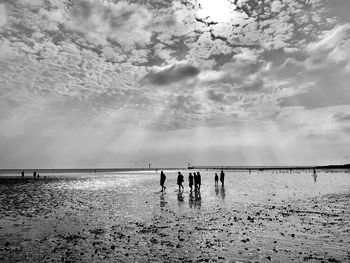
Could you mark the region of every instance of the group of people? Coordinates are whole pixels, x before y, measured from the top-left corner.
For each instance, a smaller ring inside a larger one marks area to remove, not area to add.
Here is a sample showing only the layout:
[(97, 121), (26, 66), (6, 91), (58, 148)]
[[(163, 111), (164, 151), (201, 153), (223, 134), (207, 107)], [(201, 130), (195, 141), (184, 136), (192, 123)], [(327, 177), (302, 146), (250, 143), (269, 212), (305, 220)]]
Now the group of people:
[[(222, 185), (223, 186), (224, 186), (225, 174), (223, 171), (224, 170), (221, 170), (220, 175), (220, 181)], [(215, 184), (217, 187), (218, 183), (219, 177), (217, 173), (215, 173), (214, 182), (215, 180)]]
[[(35, 171), (33, 173), (33, 178), (35, 179), (39, 179), (40, 178), (40, 174)], [(23, 170), (21, 173), (22, 181), (24, 179), (25, 173)], [(45, 175), (44, 180), (46, 177)]]
[[(195, 190), (200, 190), (201, 184), (201, 176), (199, 172), (197, 171), (198, 172), (189, 173), (188, 180), (191, 191), (193, 190), (193, 185)], [(177, 184), (179, 188), (179, 192), (184, 190), (183, 181), (184, 183), (184, 176), (180, 173), (182, 172), (178, 172), (177, 180)], [(161, 191), (163, 192), (166, 188), (164, 184), (165, 184), (166, 176), (163, 171), (161, 171), (160, 178), (160, 184), (162, 188)], [(225, 174), (221, 169), (220, 176), (220, 181), (222, 185), (223, 186), (224, 186)], [(217, 173), (215, 173), (214, 182), (215, 180), (215, 186), (217, 186), (218, 185), (219, 177)]]

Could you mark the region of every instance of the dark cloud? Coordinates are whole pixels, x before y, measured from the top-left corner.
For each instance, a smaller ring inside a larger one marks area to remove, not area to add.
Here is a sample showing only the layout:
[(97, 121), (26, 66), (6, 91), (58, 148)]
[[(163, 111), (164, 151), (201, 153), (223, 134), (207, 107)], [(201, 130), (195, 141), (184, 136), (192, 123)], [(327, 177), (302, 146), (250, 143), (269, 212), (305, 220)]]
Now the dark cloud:
[(333, 115), (333, 118), (338, 121), (341, 122), (346, 122), (350, 121), (350, 114), (344, 113), (337, 113)]
[(144, 80), (152, 84), (159, 85), (165, 85), (177, 82), (186, 79), (194, 77), (199, 74), (200, 70), (198, 68), (191, 65), (185, 64), (175, 64), (175, 65), (159, 71), (152, 71), (145, 76)]
[(188, 96), (181, 95), (177, 96), (175, 101), (174, 103), (170, 105), (170, 108), (181, 112), (190, 114), (193, 113), (197, 112), (201, 109), (201, 105), (195, 101), (195, 100), (192, 96)]
[(255, 92), (259, 91), (263, 88), (264, 84), (264, 81), (260, 78), (253, 78), (255, 79), (245, 81), (242, 85), (238, 90), (244, 92)]
[(208, 90), (207, 93), (209, 99), (217, 102), (222, 102), (225, 98), (225, 94), (222, 93), (218, 93), (213, 90)]

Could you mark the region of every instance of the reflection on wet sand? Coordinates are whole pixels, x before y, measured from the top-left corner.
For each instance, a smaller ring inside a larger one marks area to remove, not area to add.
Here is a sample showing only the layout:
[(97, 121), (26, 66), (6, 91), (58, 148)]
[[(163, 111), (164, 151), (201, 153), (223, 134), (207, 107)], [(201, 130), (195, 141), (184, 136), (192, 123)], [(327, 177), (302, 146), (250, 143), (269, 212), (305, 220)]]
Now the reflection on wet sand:
[(166, 199), (165, 201), (165, 195), (167, 195), (163, 192), (161, 192), (160, 199), (160, 206), (161, 210), (163, 210), (167, 203)]
[(215, 194), (218, 198), (220, 192), (220, 197), (223, 199), (225, 199), (225, 189), (223, 185), (222, 185), (220, 189), (219, 190), (219, 186), (217, 185), (215, 185)]
[(191, 190), (189, 194), (189, 207), (192, 208), (193, 208), (194, 204), (194, 200), (193, 191)]
[(178, 194), (177, 195), (178, 205), (179, 207), (182, 206), (184, 201), (183, 192), (179, 190)]
[(220, 191), (219, 192), (219, 188), (217, 184), (215, 186), (215, 195), (218, 196)]
[[(167, 192), (154, 192), (155, 184), (159, 179), (159, 174), (133, 174), (97, 176), (73, 176), (50, 178), (46, 180), (37, 180), (0, 183), (0, 262), (53, 262), (59, 260), (65, 262), (245, 262), (349, 262), (350, 256), (348, 251), (349, 239), (348, 235), (350, 212), (348, 208), (350, 204), (349, 190), (350, 180), (348, 173), (328, 175), (321, 171), (317, 171), (317, 184), (311, 173), (278, 174), (268, 173), (247, 175), (243, 173), (228, 172), (224, 182), (228, 189), (218, 186), (213, 189), (213, 177), (208, 173), (202, 172), (202, 186), (200, 191), (191, 191), (185, 185), (185, 191), (178, 192), (177, 184), (168, 185)], [(176, 178), (176, 173), (167, 172), (170, 181)], [(40, 247), (41, 255), (35, 253)]]
[(201, 208), (202, 203), (201, 202), (201, 194), (200, 190), (196, 190), (195, 192), (194, 207), (197, 208)]
[(220, 190), (221, 194), (221, 198), (224, 199), (225, 199), (225, 189), (223, 185), (221, 187), (221, 192)]

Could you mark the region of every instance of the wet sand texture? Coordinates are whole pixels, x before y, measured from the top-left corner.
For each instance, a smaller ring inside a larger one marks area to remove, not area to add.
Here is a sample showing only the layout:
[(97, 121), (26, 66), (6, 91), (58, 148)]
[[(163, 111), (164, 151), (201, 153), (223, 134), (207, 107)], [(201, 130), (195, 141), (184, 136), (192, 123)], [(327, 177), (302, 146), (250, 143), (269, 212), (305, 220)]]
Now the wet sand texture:
[(185, 178), (185, 192), (178, 194), (176, 182), (176, 171), (167, 172), (166, 190), (164, 194), (160, 193), (159, 174), (152, 172), (142, 172), (96, 175), (87, 174), (65, 175), (52, 175), (46, 180), (16, 180), (0, 179), (0, 262), (199, 262), (350, 262), (350, 237), (350, 177), (348, 173), (319, 173), (316, 183), (310, 173), (252, 173), (226, 172), (225, 187), (214, 187), (214, 172), (202, 171), (202, 188), (200, 193), (196, 192), (190, 193), (187, 181), (188, 171), (183, 171)]

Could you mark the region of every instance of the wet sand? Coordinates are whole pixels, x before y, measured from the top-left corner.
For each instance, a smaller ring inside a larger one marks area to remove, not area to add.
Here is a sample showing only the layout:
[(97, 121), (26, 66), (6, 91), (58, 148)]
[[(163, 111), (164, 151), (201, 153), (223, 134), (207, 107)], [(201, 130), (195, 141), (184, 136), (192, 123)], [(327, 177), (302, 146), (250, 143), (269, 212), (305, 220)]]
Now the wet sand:
[(174, 262), (178, 261), (187, 262), (199, 261), (210, 262), (350, 262), (350, 209), (350, 173), (318, 173), (316, 183), (310, 173), (301, 173), (255, 172), (250, 175), (246, 172), (226, 172), (225, 187), (214, 187), (214, 171), (202, 171), (202, 188), (200, 192), (190, 192), (187, 183), (188, 172), (184, 170), (185, 180), (185, 191), (180, 195), (177, 190), (175, 171), (168, 171), (165, 194), (159, 192), (159, 174), (154, 172), (135, 172), (108, 174), (79, 174), (51, 175), (45, 180), (18, 180), (13, 177), (0, 177), (0, 262)]

